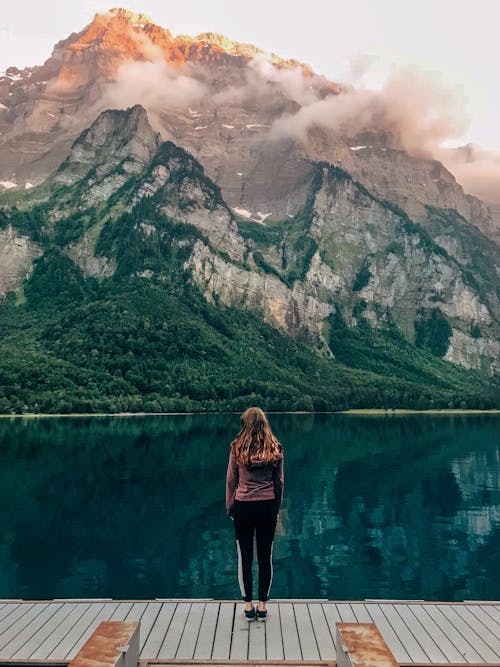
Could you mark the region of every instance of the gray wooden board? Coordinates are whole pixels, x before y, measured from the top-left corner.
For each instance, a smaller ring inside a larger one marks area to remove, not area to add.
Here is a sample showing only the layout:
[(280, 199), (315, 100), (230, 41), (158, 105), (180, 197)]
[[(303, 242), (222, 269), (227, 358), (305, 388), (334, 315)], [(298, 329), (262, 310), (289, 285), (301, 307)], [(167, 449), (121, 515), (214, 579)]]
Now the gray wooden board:
[[(473, 644), (476, 651), (480, 654), (483, 661), (498, 663), (499, 658), (496, 654), (469, 624), (463, 619), (461, 614), (453, 607), (449, 605), (441, 605), (441, 608), (456, 628)], [(459, 604), (454, 607), (458, 608)]]
[(356, 617), (352, 609), (350, 604), (346, 603), (336, 603), (336, 607), (342, 621), (343, 622), (357, 622)]
[(163, 602), (160, 610), (141, 653), (141, 658), (156, 659), (160, 650), (170, 622), (176, 607), (178, 603), (172, 602)]
[(410, 656), (399, 639), (396, 633), (386, 618), (381, 609), (379, 604), (370, 604), (370, 613), (373, 619), (373, 621), (382, 635), (389, 648), (398, 662), (411, 662)]
[(128, 602), (119, 602), (117, 606), (112, 614), (109, 619), (111, 621), (124, 621), (127, 615), (131, 609), (134, 603), (126, 601)]
[(220, 604), (212, 652), (212, 659), (228, 659), (230, 652), (233, 621), (235, 610), (235, 602), (221, 602)]
[(41, 603), (37, 604), (33, 604), (25, 614), (21, 608), (18, 614), (15, 611), (16, 618), (11, 620), (11, 621), (7, 627), (0, 635), (0, 649), (4, 657), (9, 657), (8, 652), (5, 648), (17, 635), (30, 625), (33, 620), (48, 607), (48, 603)]
[[(408, 605), (410, 611), (425, 629), (429, 635), (433, 640), (445, 657), (445, 662), (457, 663), (464, 662), (464, 657), (458, 649), (443, 631), (435, 621), (428, 613), (427, 609), (429, 605), (416, 604)], [(430, 649), (426, 652), (430, 653)]]
[(482, 606), (482, 608), (494, 619), (499, 623), (500, 623), (500, 606), (486, 605)]
[(269, 618), (269, 610), (268, 612), (268, 618), (264, 621), (259, 621), (255, 620), (249, 623), (249, 633), (248, 656), (249, 660), (266, 660), (266, 635), (267, 625)]
[(205, 609), (201, 623), (194, 654), (194, 659), (204, 659), (208, 660), (211, 658), (219, 609), (220, 603), (216, 602), (206, 602)]
[(266, 606), (268, 613), (268, 618), (265, 623), (266, 643), (266, 660), (284, 660), (283, 642), (282, 637), (280, 612), (278, 603), (271, 602), (273, 603), (267, 603)]
[(484, 615), (483, 618), (487, 618), (489, 623), (493, 623), (493, 625), (487, 627), (493, 628), (493, 630), (498, 636), (500, 633), (500, 613), (497, 619), (492, 614), (488, 614), (488, 607), (485, 605), (477, 605), (474, 607), (470, 607), (475, 611), (480, 611)]
[(424, 651), (430, 662), (439, 663), (448, 661), (447, 655), (440, 649), (432, 637), (428, 633), (424, 624), (423, 625), (414, 613), (414, 608), (418, 605), (395, 604), (394, 608), (403, 620)]
[(65, 618), (51, 634), (47, 636), (44, 640), (29, 657), (33, 660), (46, 660), (48, 656), (59, 644), (66, 635), (79, 621), (85, 612), (90, 607), (90, 603), (85, 604), (75, 603), (73, 610), (69, 612)]
[(75, 609), (76, 603), (67, 603), (62, 605), (29, 639), (15, 653), (16, 659), (23, 660), (28, 659), (36, 650), (45, 639), (58, 629), (58, 628), (71, 613)]
[(284, 660), (303, 660), (302, 656), (298, 632), (292, 603), (279, 603), (282, 635), (284, 651)]
[[(334, 645), (335, 650), (336, 648), (336, 623), (342, 622), (342, 620), (335, 604), (333, 603), (325, 603), (322, 605), (332, 638)], [(336, 659), (336, 651), (335, 651), (333, 659)]]
[(202, 620), (204, 613), (205, 603), (199, 602), (193, 602), (189, 611), (185, 626), (175, 657), (177, 659), (192, 659), (193, 657)]
[(154, 625), (162, 604), (161, 602), (149, 602), (140, 619), (141, 624), (140, 627), (140, 654), (141, 656), (145, 644)]
[(57, 611), (62, 605), (62, 603), (46, 604), (42, 611), (36, 615), (37, 616), (10, 640), (7, 644), (2, 647), (2, 653), (8, 658), (12, 658), (16, 653)]
[(184, 629), (189, 612), (192, 603), (184, 602), (179, 602), (176, 608), (158, 655), (159, 660), (160, 659), (168, 658), (166, 659), (174, 658)]
[(135, 622), (140, 621), (142, 615), (147, 607), (148, 602), (135, 602), (132, 606), (128, 612), (124, 619), (127, 622)]
[(297, 627), (303, 660), (319, 660), (320, 658), (314, 630), (311, 620), (307, 603), (294, 603), (294, 609)]
[[(35, 606), (32, 604), (21, 604), (14, 609), (8, 614), (10, 615), (5, 616), (0, 623), (0, 648), (2, 645), (2, 638), (4, 635), (11, 627), (21, 623), (21, 619)], [(37, 609), (41, 609), (38, 606)]]
[(246, 660), (248, 656), (249, 630), (249, 623), (253, 622), (246, 619), (244, 612), (245, 604), (242, 602), (237, 602), (235, 606), (234, 620), (232, 638), (229, 659), (239, 659)]
[(410, 661), (421, 664), (430, 661), (428, 656), (412, 632), (398, 612), (395, 605), (381, 604), (380, 607), (387, 620), (397, 636), (399, 640), (410, 657)]
[(309, 611), (316, 638), (319, 654), (321, 660), (331, 660), (335, 659), (335, 648), (330, 630), (321, 603), (309, 603), (308, 606)]
[(368, 606), (362, 603), (351, 603), (351, 607), (356, 618), (356, 622), (361, 623), (369, 623), (373, 622), (372, 618), (369, 613)]
[(25, 605), (18, 603), (12, 603), (10, 604), (4, 604), (0, 610), (0, 622), (1, 622), (7, 617), (15, 610)]
[[(487, 642), (492, 649), (500, 656), (500, 624), (496, 623), (491, 617), (482, 610), (479, 606), (472, 605), (463, 609), (462, 615), (466, 621), (468, 616), (472, 619), (474, 616), (474, 622), (478, 622), (481, 624), (477, 627), (481, 630), (481, 636), (488, 641)], [(486, 635), (484, 629), (485, 627), (487, 630)], [(472, 625), (471, 621), (468, 625)]]
[(11, 611), (9, 615), (4, 617), (0, 623), (0, 648), (2, 645), (2, 639), (5, 633), (12, 627), (18, 624), (22, 623), (22, 618), (35, 606), (32, 604), (22, 604), (17, 607)]
[(466, 662), (483, 662), (481, 656), (475, 651), (473, 647), (463, 636), (449, 620), (442, 610), (440, 605), (426, 605), (425, 608), (427, 612), (441, 630), (453, 643), (460, 653)]
[(58, 647), (49, 655), (49, 659), (72, 659), (102, 621), (107, 620), (117, 606), (117, 602), (99, 603), (92, 603), (88, 609), (83, 615), (79, 621), (64, 638)]

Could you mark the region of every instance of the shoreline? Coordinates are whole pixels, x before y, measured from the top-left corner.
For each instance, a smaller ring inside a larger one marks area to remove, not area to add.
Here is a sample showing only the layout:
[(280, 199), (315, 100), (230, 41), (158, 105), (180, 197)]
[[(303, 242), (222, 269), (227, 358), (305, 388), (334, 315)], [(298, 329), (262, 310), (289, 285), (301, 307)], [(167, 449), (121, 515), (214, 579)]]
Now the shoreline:
[[(419, 410), (402, 408), (394, 409), (368, 408), (361, 408), (338, 411), (317, 412), (295, 411), (266, 411), (266, 414), (315, 415), (326, 414), (372, 416), (417, 415), (421, 414), (444, 415), (491, 414), (500, 414), (500, 409), (433, 409)], [(117, 417), (140, 417), (163, 416), (224, 415), (240, 415), (239, 411), (235, 412), (135, 412), (105, 413), (36, 413), (14, 414), (0, 414), (0, 419), (15, 419), (20, 418), (27, 419), (50, 418)]]

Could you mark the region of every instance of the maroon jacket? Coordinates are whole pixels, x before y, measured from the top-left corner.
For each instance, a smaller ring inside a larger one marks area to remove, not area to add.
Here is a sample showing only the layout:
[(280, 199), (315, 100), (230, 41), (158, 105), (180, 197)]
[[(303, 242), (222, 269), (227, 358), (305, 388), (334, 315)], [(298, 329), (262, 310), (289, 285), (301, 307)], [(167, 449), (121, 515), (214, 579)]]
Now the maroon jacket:
[(281, 508), (283, 497), (284, 482), (283, 459), (283, 451), (277, 462), (273, 464), (259, 463), (252, 464), (248, 467), (243, 464), (237, 464), (231, 447), (229, 458), (226, 479), (226, 510), (228, 515), (232, 516), (235, 499), (244, 501), (276, 499), (277, 512)]

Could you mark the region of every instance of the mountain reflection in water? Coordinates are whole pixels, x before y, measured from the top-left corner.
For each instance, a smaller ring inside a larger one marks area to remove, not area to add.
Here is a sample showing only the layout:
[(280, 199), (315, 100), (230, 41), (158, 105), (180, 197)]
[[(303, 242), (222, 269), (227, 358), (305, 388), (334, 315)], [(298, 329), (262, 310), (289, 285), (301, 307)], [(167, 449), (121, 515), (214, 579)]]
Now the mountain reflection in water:
[[(239, 415), (167, 416), (18, 419), (0, 419), (0, 598), (108, 597), (117, 598), (194, 597), (240, 599), (233, 525), (225, 513), (225, 478), (229, 443), (239, 428)], [(285, 496), (273, 550), (274, 570), (271, 597), (349, 599), (384, 598), (441, 600), (500, 599), (500, 449), (496, 415), (406, 415), (384, 416), (284, 414), (270, 416), (271, 426), (285, 446)]]

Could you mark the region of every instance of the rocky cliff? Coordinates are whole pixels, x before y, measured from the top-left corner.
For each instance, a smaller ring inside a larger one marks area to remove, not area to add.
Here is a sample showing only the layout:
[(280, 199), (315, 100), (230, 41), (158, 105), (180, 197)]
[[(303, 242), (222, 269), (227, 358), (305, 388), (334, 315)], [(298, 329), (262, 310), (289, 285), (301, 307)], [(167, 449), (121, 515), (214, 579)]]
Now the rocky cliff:
[[(144, 108), (137, 105), (126, 110), (106, 110), (74, 143), (68, 156), (47, 182), (24, 193), (17, 203), (27, 214), (34, 206), (42, 222), (33, 241), (25, 240), (23, 253), (14, 254), (0, 287), (3, 292), (18, 286), (35, 256), (48, 244), (57, 243), (86, 276), (105, 277), (124, 270), (120, 248), (131, 224), (138, 254), (142, 245), (159, 256), (157, 263), (134, 265), (126, 269), (151, 278), (169, 268), (162, 244), (162, 219), (180, 226), (175, 243), (184, 247), (186, 276), (201, 289), (208, 300), (222, 307), (246, 308), (274, 326), (332, 356), (329, 328), (332, 314), (340, 307), (347, 323), (354, 328), (361, 319), (380, 331), (394, 323), (410, 343), (422, 345), (458, 364), (493, 374), (498, 368), (498, 333), (499, 305), (494, 276), (497, 246), (456, 212), (441, 220), (442, 210), (428, 207), (426, 223), (418, 224), (400, 208), (365, 187), (344, 170), (324, 162), (308, 161), (300, 186), (302, 207), (279, 221), (261, 215), (259, 220), (230, 210), (219, 188), (207, 177), (203, 168), (189, 153), (169, 142), (163, 142), (153, 129)], [(2, 238), (4, 255), (11, 252), (14, 221), (7, 208), (3, 216), (10, 225)], [(149, 212), (142, 223), (141, 210)]]

